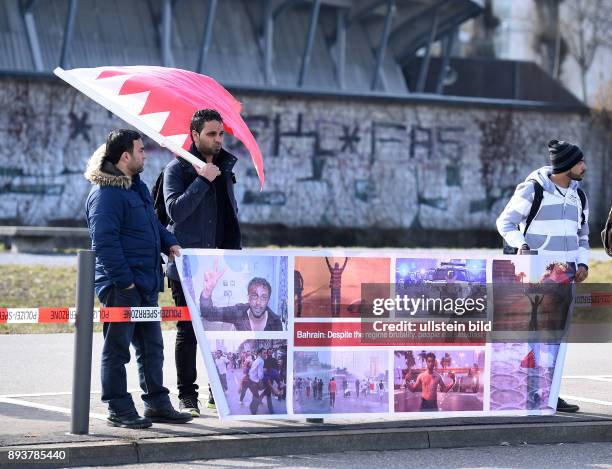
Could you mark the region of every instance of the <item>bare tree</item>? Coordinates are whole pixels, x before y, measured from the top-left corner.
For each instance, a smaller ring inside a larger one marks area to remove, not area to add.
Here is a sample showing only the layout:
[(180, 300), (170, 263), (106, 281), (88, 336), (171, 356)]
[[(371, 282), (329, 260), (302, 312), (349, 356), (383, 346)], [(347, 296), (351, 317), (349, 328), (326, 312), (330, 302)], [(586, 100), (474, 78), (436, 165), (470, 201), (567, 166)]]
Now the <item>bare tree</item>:
[(561, 22), (562, 26), (562, 34), (568, 44), (569, 53), (576, 61), (580, 70), (583, 101), (587, 101), (586, 75), (592, 64), (597, 51), (603, 47), (610, 47), (612, 43), (612, 0), (568, 0), (564, 2), (565, 10), (564, 18)]
[(484, 0), (483, 14), (473, 20), (473, 35), (472, 40), (467, 52), (467, 57), (491, 58), (495, 58), (494, 37), (494, 33), (500, 23), (499, 18), (494, 15), (493, 8), (493, 0)]
[(540, 64), (544, 70), (555, 79), (559, 79), (561, 65), (567, 52), (567, 46), (561, 35), (561, 31), (559, 17), (560, 5), (565, 0), (534, 0), (536, 16), (533, 20), (534, 30), (534, 34), (532, 46), (534, 50), (540, 57)]
[[(598, 139), (601, 139), (601, 150), (603, 153), (602, 158), (601, 177), (603, 181), (610, 181), (612, 176), (612, 139), (612, 79), (600, 85), (595, 97), (591, 111), (594, 122), (598, 128)], [(612, 188), (610, 184), (604, 184), (600, 200), (607, 201), (612, 199)], [(600, 212), (602, 219), (606, 214), (606, 212)], [(607, 206), (602, 208), (606, 210)]]
[(594, 103), (592, 107), (592, 113), (597, 122), (603, 125), (607, 132), (607, 136), (611, 138), (612, 126), (612, 80), (609, 80), (601, 85), (596, 93)]

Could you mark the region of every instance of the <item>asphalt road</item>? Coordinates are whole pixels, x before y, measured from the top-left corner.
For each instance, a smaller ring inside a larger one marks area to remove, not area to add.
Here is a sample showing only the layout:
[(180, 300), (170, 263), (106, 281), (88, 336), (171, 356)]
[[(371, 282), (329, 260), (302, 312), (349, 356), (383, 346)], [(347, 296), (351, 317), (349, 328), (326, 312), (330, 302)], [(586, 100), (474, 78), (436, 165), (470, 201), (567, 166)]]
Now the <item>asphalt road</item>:
[[(17, 396), (24, 400), (28, 394), (34, 394), (36, 398), (42, 397), (57, 398), (68, 395), (71, 391), (74, 341), (74, 334), (34, 334), (30, 335), (0, 335), (0, 397)], [(612, 415), (612, 343), (569, 344), (561, 390), (561, 395), (570, 396), (568, 400), (579, 404), (585, 412), (590, 413)], [(164, 331), (165, 356), (164, 381), (169, 388), (176, 393), (176, 376), (174, 357), (175, 332), (171, 331)], [(94, 333), (91, 387), (92, 393), (100, 392), (100, 360), (102, 341), (101, 333)], [(133, 358), (128, 367), (128, 388), (136, 391), (134, 395), (137, 406), (141, 406), (135, 360)], [(201, 388), (201, 394), (207, 396), (207, 377), (201, 357), (198, 357), (198, 382)], [(101, 405), (91, 412), (105, 412)], [(66, 396), (64, 405), (70, 406), (69, 398)], [(173, 394), (173, 402), (178, 405), (176, 394)], [(259, 413), (264, 413), (266, 406), (262, 405)]]
[[(71, 392), (73, 364), (74, 334), (27, 334), (23, 335), (0, 335), (0, 380), (0, 396), (13, 395), (49, 393), (49, 394)], [(164, 382), (172, 391), (176, 386), (176, 370), (174, 358), (175, 331), (164, 331), (165, 360), (164, 367)], [(91, 392), (100, 392), (100, 361), (102, 346), (102, 333), (94, 333), (93, 343)], [(132, 359), (128, 366), (128, 389), (139, 389), (137, 370), (132, 348)], [(207, 394), (205, 369), (201, 358), (198, 358), (198, 382), (205, 385), (204, 393)]]

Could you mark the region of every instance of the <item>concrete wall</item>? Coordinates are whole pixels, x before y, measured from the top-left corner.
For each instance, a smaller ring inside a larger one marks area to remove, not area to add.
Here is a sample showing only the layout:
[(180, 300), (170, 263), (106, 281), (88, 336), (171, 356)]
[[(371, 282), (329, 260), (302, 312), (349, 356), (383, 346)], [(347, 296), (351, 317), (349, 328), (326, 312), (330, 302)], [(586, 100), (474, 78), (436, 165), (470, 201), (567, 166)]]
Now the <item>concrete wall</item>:
[[(582, 144), (590, 168), (584, 187), (590, 196), (595, 230), (602, 223), (611, 199), (609, 153), (589, 117), (578, 113), (499, 109), (382, 100), (245, 94), (236, 93), (244, 105), (244, 115), (264, 154), (267, 187), (260, 193), (253, 166), (239, 143), (228, 138), (226, 147), (238, 155), (236, 192), (248, 243), (307, 244), (453, 244), (484, 245), (498, 242), (493, 235), (482, 232), (494, 229), (494, 222), (518, 182), (532, 170), (547, 163), (546, 141), (554, 136)], [(84, 202), (90, 187), (82, 175), (88, 157), (103, 140), (110, 129), (126, 125), (98, 105), (57, 80), (0, 78), (0, 224), (49, 225), (83, 224)], [(150, 185), (171, 156), (150, 142), (144, 179)]]

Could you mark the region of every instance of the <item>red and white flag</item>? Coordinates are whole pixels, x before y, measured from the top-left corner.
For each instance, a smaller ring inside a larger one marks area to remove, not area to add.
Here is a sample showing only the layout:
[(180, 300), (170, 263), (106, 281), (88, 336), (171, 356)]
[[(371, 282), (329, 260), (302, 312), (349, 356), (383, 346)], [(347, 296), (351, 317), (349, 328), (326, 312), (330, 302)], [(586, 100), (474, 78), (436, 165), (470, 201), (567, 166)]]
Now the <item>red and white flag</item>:
[(534, 350), (530, 350), (528, 354), (523, 358), (520, 364), (521, 369), (522, 368), (536, 368), (536, 359), (535, 355)]
[(262, 155), (255, 139), (240, 114), (242, 105), (224, 88), (211, 77), (179, 69), (154, 66), (128, 66), (112, 67), (85, 68), (66, 70), (58, 67), (53, 71), (56, 75), (83, 93), (172, 152), (194, 163), (200, 162), (188, 152), (191, 143), (189, 128), (192, 115), (196, 110), (206, 108), (216, 109), (223, 118), (225, 130), (243, 143), (249, 152), (258, 175), (262, 189), (264, 184), (264, 172)]

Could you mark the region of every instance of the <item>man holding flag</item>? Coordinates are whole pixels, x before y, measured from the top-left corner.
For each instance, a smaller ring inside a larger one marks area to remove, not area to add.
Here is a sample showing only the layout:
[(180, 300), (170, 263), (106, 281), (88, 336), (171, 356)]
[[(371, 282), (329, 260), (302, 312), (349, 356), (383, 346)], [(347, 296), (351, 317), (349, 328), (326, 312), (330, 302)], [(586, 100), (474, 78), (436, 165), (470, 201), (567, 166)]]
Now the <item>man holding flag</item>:
[[(222, 116), (215, 110), (202, 108), (193, 114), (190, 126), (191, 145), (189, 152), (202, 163), (199, 167), (179, 157), (168, 164), (164, 171), (163, 190), (166, 212), (169, 219), (168, 229), (175, 235), (184, 248), (241, 249), (241, 236), (233, 187), (235, 177), (232, 170), (237, 158), (222, 148), (223, 137), (225, 133)], [(196, 367), (197, 341), (191, 321), (178, 321), (175, 354), (180, 405), (180, 409), (199, 417), (198, 394)], [(167, 274), (176, 306), (186, 306), (186, 301), (175, 264), (171, 260), (168, 265)], [(209, 407), (214, 407), (214, 399), (209, 387)]]
[[(225, 129), (242, 142), (250, 155), (262, 189), (265, 181), (262, 153), (241, 115), (242, 105), (231, 94), (211, 77), (181, 69), (153, 66), (103, 66), (94, 68), (82, 68), (67, 70), (57, 67), (53, 73), (137, 129), (157, 143), (180, 157), (168, 166), (168, 185), (164, 179), (163, 197), (170, 220), (170, 229), (185, 247), (239, 249), (241, 244), (236, 205), (232, 185), (235, 181), (232, 171), (236, 158), (220, 148)], [(177, 368), (180, 396), (195, 398), (196, 407), (185, 406), (189, 402), (181, 402), (183, 408), (191, 410), (194, 415), (199, 415), (195, 369), (196, 343), (191, 324), (179, 325), (177, 337)], [(184, 299), (175, 267), (170, 266), (169, 278), (178, 284), (173, 289), (176, 304), (185, 305)], [(223, 109), (223, 119), (218, 112), (211, 109)], [(187, 124), (191, 118), (191, 130), (187, 133)]]

